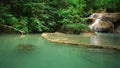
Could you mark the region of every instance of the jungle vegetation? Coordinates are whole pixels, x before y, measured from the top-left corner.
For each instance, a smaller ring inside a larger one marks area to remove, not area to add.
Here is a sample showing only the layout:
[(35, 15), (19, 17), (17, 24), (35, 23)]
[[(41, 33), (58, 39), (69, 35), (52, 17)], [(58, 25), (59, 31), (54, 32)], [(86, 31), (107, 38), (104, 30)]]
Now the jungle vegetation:
[(87, 17), (91, 14), (95, 12), (100, 12), (105, 10), (107, 12), (119, 12), (120, 10), (120, 5), (119, 7), (120, 1), (120, 0), (0, 0), (0, 30), (4, 30), (4, 27), (10, 28), (12, 29), (8, 29), (9, 31), (14, 32), (20, 32), (21, 30), (21, 33), (34, 33), (51, 32), (60, 31), (64, 32), (69, 31), (73, 31), (73, 33), (77, 33), (78, 34), (83, 31), (89, 31), (89, 29), (86, 23), (86, 17)]

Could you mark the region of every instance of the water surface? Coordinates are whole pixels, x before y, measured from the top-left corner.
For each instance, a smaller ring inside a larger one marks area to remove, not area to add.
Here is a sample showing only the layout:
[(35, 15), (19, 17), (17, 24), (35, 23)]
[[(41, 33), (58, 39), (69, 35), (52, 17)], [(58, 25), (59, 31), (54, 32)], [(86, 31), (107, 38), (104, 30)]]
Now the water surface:
[[(112, 50), (98, 49), (87, 48), (74, 46), (73, 45), (63, 44), (53, 43), (48, 41), (40, 36), (40, 34), (33, 34), (25, 35), (7, 34), (1, 34), (0, 37), (0, 68), (112, 68), (117, 67), (115, 68), (120, 68), (120, 53)], [(30, 51), (21, 51), (18, 47), (19, 44), (32, 44), (35, 48), (34, 50)], [(102, 38), (99, 36), (95, 36), (91, 38), (93, 39), (97, 37)], [(118, 36), (117, 36), (116, 40), (119, 41), (120, 41), (120, 40), (117, 40)], [(101, 36), (104, 38), (106, 37)], [(112, 35), (111, 37), (113, 37)], [(117, 42), (116, 44), (118, 44)], [(89, 39), (90, 41), (90, 38)], [(112, 42), (113, 44), (113, 41)]]

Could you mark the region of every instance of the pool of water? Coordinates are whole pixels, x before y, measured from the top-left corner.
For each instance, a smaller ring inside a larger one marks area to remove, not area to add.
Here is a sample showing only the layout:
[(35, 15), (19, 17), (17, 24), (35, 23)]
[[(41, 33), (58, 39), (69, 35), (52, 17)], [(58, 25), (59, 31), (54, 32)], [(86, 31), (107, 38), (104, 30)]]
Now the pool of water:
[[(40, 34), (33, 34), (25, 35), (7, 34), (1, 34), (0, 37), (0, 68), (112, 68), (117, 67), (115, 68), (120, 68), (120, 52), (114, 51), (113, 50), (97, 49), (88, 48), (73, 46), (74, 45), (63, 44), (53, 43), (48, 41), (40, 36)], [(30, 51), (23, 51), (19, 49), (18, 45), (20, 45), (21, 44), (29, 44), (33, 45), (35, 49)], [(93, 37), (92, 37), (93, 39), (95, 38)], [(100, 35), (99, 37), (101, 38)]]

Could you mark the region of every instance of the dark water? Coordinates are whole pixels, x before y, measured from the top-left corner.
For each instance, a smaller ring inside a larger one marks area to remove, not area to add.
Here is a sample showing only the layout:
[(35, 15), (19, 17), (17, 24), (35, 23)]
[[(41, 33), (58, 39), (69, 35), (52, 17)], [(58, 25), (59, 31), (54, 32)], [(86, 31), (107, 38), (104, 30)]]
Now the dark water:
[[(9, 35), (0, 35), (0, 68), (120, 68), (120, 53), (115, 51), (109, 50), (100, 49), (96, 49), (80, 47), (64, 44), (53, 43), (48, 41), (43, 38), (38, 34), (33, 34), (25, 35), (16, 35), (13, 34)], [(20, 50), (18, 46), (20, 44), (30, 44), (34, 46), (34, 50), (28, 51), (24, 51)], [(120, 40), (116, 40), (119, 41), (120, 41)]]

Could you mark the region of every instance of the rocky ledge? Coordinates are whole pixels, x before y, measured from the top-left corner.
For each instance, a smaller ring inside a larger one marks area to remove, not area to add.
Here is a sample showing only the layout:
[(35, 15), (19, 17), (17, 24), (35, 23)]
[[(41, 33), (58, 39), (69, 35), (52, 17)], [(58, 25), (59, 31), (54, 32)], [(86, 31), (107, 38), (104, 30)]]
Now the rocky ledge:
[(93, 33), (84, 33), (80, 34), (83, 36), (81, 37), (82, 39), (82, 41), (78, 38), (80, 38), (79, 36), (81, 35), (69, 35), (68, 33), (68, 35), (61, 33), (57, 33), (59, 32), (55, 33), (43, 33), (41, 36), (50, 41), (53, 42), (57, 43), (70, 44), (78, 46), (82, 46), (91, 48), (95, 48), (106, 49), (119, 50), (120, 50), (120, 46), (112, 46), (104, 45), (106, 46), (102, 45), (93, 45), (86, 42), (87, 43), (83, 43), (83, 41), (85, 41), (84, 37), (83, 39), (82, 37), (85, 36), (85, 37), (88, 36), (97, 35)]

